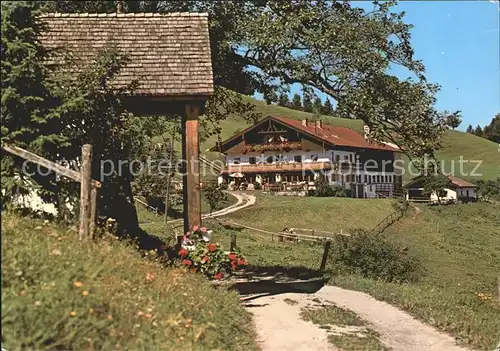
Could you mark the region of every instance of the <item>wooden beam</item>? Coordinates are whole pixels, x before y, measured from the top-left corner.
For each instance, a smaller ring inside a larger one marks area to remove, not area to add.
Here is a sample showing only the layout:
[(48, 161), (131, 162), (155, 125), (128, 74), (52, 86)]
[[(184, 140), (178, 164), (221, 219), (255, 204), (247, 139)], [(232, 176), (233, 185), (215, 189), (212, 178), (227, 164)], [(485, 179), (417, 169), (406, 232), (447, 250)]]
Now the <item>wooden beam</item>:
[(80, 215), (79, 219), (80, 223), (79, 230), (79, 236), (80, 240), (86, 240), (90, 238), (91, 201), (91, 180), (92, 158), (92, 147), (89, 143), (82, 146), (81, 182), (80, 201)]
[(96, 233), (96, 228), (98, 212), (98, 195), (99, 189), (95, 187), (92, 187), (91, 191), (90, 204), (90, 223), (89, 230), (91, 238), (95, 237)]
[(201, 105), (197, 102), (187, 103), (185, 109), (185, 114), (182, 119), (182, 126), (183, 136), (182, 151), (185, 169), (183, 171), (183, 192), (184, 222), (184, 232), (190, 231), (194, 225), (200, 226), (201, 222), (201, 201), (200, 184), (199, 161), (199, 124), (198, 117), (201, 111)]
[[(16, 146), (12, 145), (3, 145), (2, 149), (12, 154), (34, 163), (42, 166), (63, 176), (78, 182), (81, 182), (81, 173), (75, 171), (41, 157), (35, 154)], [(97, 188), (101, 188), (101, 182), (92, 179), (92, 186)]]

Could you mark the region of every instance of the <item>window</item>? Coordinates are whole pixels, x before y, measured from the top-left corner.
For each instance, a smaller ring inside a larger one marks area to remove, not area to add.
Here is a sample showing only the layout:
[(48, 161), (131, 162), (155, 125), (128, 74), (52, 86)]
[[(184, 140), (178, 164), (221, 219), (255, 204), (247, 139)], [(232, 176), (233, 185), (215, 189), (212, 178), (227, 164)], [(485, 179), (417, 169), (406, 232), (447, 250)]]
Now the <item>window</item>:
[(249, 157), (249, 163), (252, 164), (256, 164), (256, 157)]
[(381, 179), (380, 181), (380, 175), (377, 175), (376, 178), (377, 178), (376, 182), (379, 183), (380, 183)]
[(332, 173), (331, 178), (331, 180), (332, 182), (336, 182), (338, 179), (338, 175), (336, 173)]
[(364, 175), (364, 182), (367, 183), (368, 183), (368, 176), (366, 175)]
[(466, 196), (469, 197), (469, 190), (466, 190)]
[(338, 162), (340, 161), (340, 155), (336, 154), (338, 155), (335, 155), (335, 161)]
[(374, 174), (372, 177), (372, 183), (376, 183), (376, 177)]
[(351, 163), (353, 162), (353, 154), (349, 154), (349, 158)]
[(386, 184), (388, 181), (388, 177), (386, 174), (384, 177)]
[(269, 164), (272, 164), (274, 160), (274, 157), (273, 156), (269, 156), (266, 158), (266, 162)]
[(349, 156), (348, 155), (344, 155), (344, 160), (347, 161), (349, 160)]
[(313, 161), (317, 161), (318, 159), (318, 155), (317, 154), (313, 154), (312, 156), (311, 154), (311, 160)]
[(236, 156), (233, 160), (233, 164), (240, 164), (241, 162), (241, 158), (237, 157)]
[(389, 179), (389, 183), (392, 183), (392, 176), (389, 175), (388, 177)]
[(294, 162), (302, 162), (302, 156), (300, 155), (295, 155), (294, 158)]

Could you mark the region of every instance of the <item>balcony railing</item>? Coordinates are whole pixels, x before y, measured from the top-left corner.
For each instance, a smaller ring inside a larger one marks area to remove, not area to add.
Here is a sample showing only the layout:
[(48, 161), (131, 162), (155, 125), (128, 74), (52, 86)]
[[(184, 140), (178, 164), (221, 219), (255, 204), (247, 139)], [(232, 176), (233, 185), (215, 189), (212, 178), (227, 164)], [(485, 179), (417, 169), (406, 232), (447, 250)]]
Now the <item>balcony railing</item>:
[(328, 170), (332, 169), (332, 164), (329, 162), (280, 162), (268, 164), (269, 163), (253, 164), (240, 164), (232, 165), (225, 167), (224, 172), (229, 173), (258, 173), (281, 172), (285, 172), (289, 171), (292, 172), (313, 171)]

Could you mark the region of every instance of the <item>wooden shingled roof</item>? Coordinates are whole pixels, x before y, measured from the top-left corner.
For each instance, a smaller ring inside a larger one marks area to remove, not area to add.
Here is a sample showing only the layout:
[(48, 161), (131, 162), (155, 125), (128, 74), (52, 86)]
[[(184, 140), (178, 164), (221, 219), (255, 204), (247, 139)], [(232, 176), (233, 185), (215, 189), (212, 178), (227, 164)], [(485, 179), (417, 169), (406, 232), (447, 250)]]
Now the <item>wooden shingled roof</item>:
[[(120, 72), (113, 83), (118, 86), (125, 86), (134, 80), (138, 81), (139, 87), (133, 94), (140, 95), (166, 97), (207, 97), (213, 94), (213, 83), (208, 24), (208, 15), (204, 13), (180, 13), (158, 14), (147, 13), (127, 14), (118, 13), (106, 14), (71, 14), (51, 13), (40, 16), (44, 29), (40, 39), (42, 44), (49, 49), (67, 49), (75, 63), (70, 69), (76, 72), (94, 59), (98, 51), (111, 44), (121, 52), (127, 54), (130, 61)], [(62, 56), (57, 56), (54, 63), (61, 63)]]

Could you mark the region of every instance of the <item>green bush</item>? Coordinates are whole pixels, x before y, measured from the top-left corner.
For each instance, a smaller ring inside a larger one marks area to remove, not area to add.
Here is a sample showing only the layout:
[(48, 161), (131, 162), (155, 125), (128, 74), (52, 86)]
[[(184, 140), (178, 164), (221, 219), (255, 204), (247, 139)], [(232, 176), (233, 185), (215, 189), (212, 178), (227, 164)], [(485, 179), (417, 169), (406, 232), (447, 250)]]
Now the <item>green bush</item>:
[[(8, 350), (152, 350), (256, 350), (255, 337), (250, 316), (241, 305), (237, 293), (218, 290), (199, 274), (188, 273), (185, 269), (167, 268), (152, 259), (142, 258), (137, 250), (114, 239), (104, 240), (94, 243), (81, 242), (73, 231), (42, 222), (2, 213), (2, 347)], [(156, 257), (155, 253), (148, 253), (147, 257)]]
[(363, 276), (376, 279), (380, 279), (391, 282), (407, 282), (417, 280), (423, 272), (422, 266), (419, 260), (407, 254), (407, 248), (402, 248), (388, 240), (383, 235), (370, 233), (363, 231), (357, 231), (348, 236), (337, 236), (331, 248), (329, 255), (329, 261), (332, 266), (333, 272), (359, 274)]
[(319, 197), (346, 197), (346, 191), (343, 187), (339, 185), (335, 185), (331, 186), (325, 179), (321, 178), (319, 178), (315, 183), (315, 187), (316, 189), (314, 193), (314, 196)]
[(261, 183), (255, 182), (253, 183), (254, 187), (254, 190), (261, 190), (262, 188), (262, 187)]
[(219, 189), (222, 190), (227, 190), (229, 186), (227, 182), (221, 182), (223, 183), (219, 184)]

